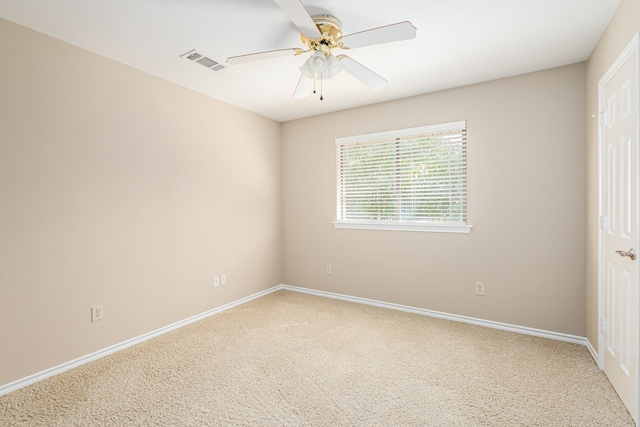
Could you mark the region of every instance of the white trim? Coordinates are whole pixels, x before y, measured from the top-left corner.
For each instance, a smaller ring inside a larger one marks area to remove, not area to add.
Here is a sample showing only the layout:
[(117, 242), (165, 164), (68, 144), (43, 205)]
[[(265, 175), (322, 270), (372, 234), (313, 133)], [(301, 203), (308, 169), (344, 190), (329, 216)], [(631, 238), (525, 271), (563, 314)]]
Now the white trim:
[(597, 273), (598, 291), (598, 298), (597, 302), (598, 306), (597, 320), (598, 336), (598, 350), (596, 362), (600, 370), (604, 370), (604, 332), (601, 327), (602, 319), (604, 315), (604, 277), (603, 242), (604, 234), (603, 197), (603, 130), (602, 121), (604, 120), (603, 99), (604, 93), (603, 76), (598, 83), (598, 112), (597, 116), (598, 120), (598, 215), (598, 254), (598, 268)]
[(470, 225), (440, 225), (430, 224), (422, 225), (419, 223), (414, 223), (406, 224), (394, 222), (361, 222), (335, 221), (333, 224), (334, 228), (341, 229), (358, 229), (381, 230), (408, 231), (434, 232), (457, 233), (470, 233), (472, 226)]
[(267, 295), (281, 289), (281, 285), (266, 290), (246, 297), (194, 316), (142, 335), (75, 359), (4, 385), (0, 386), (0, 396), (30, 385), (50, 377), (80, 366), (125, 349), (179, 328), (204, 319), (216, 314), (226, 311), (237, 306)]
[(596, 364), (598, 364), (598, 360), (599, 356), (598, 352), (597, 352), (590, 341), (586, 337), (586, 344), (585, 344)]
[(395, 138), (414, 135), (424, 133), (432, 133), (449, 131), (462, 130), (466, 129), (466, 120), (451, 122), (417, 127), (380, 132), (368, 134), (345, 137), (340, 137), (335, 139), (335, 144), (339, 145), (376, 140), (380, 140), (390, 138)]
[(334, 293), (309, 289), (287, 285), (281, 285), (280, 289), (340, 300), (395, 310), (410, 313), (460, 322), (496, 329), (513, 332), (577, 344), (583, 345), (587, 346), (588, 340), (584, 337), (567, 334), (514, 325), (447, 313), (380, 301)]

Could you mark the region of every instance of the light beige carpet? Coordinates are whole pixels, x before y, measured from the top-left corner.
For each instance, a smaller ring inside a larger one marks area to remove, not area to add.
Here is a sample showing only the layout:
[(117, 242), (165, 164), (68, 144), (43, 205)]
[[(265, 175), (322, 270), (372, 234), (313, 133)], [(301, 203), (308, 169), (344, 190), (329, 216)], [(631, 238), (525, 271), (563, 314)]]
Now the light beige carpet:
[(0, 397), (0, 426), (452, 426), (633, 426), (632, 420), (602, 372), (598, 370), (586, 348), (582, 346), (297, 293), (280, 291), (52, 378)]

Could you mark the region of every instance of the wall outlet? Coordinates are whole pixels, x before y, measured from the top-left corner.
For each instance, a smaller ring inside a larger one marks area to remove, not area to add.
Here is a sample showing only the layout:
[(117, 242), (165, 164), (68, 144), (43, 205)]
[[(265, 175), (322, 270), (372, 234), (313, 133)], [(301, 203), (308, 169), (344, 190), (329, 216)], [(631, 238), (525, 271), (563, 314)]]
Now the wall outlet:
[(219, 276), (215, 276), (213, 282), (214, 288), (219, 287), (220, 283), (220, 278)]
[(222, 274), (221, 277), (221, 285), (226, 285), (227, 283), (227, 276), (226, 274)]
[(98, 321), (103, 319), (103, 314), (104, 316), (103, 310), (103, 306), (101, 305), (97, 305), (99, 306), (95, 306), (91, 307), (91, 321), (94, 322)]
[(332, 273), (332, 266), (329, 264), (327, 264), (325, 270), (327, 275), (331, 275)]
[(485, 294), (485, 286), (484, 282), (475, 282), (475, 294), (479, 296), (484, 296)]

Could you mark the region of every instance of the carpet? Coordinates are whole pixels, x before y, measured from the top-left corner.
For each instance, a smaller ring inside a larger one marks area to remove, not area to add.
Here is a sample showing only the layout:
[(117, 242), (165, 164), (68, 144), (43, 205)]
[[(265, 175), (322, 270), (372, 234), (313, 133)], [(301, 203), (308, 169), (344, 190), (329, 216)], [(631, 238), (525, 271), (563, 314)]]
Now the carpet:
[(585, 346), (288, 291), (279, 291), (48, 379), (0, 397), (0, 426), (468, 426), (634, 426), (633, 421), (603, 373), (598, 369)]

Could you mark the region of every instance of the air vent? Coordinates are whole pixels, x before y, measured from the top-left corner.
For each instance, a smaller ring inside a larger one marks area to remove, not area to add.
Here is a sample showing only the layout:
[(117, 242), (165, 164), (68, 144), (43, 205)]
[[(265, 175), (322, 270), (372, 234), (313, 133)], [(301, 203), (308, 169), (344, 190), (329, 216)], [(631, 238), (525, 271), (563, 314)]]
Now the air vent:
[(217, 72), (227, 68), (220, 63), (201, 54), (193, 49), (179, 56), (190, 60), (191, 61), (196, 62), (205, 67)]
[(215, 61), (211, 60), (211, 59), (206, 57), (202, 57), (195, 62), (197, 62), (204, 66), (208, 68), (210, 68), (219, 64)]

